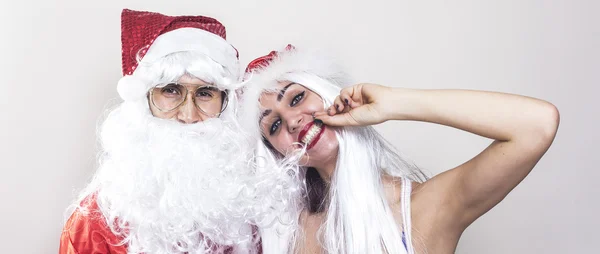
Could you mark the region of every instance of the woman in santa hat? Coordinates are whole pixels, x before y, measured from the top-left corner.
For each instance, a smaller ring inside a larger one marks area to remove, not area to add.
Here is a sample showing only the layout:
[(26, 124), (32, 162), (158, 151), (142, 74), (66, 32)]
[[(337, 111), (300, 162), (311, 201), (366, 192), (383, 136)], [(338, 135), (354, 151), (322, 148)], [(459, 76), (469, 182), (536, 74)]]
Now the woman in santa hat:
[[(268, 54), (251, 62), (247, 69), (247, 84), (243, 91), (242, 120), (248, 131), (262, 140), (257, 145), (257, 156), (269, 167), (299, 180), (304, 195), (290, 200), (288, 213), (281, 217), (297, 219), (285, 221), (276, 230), (266, 229), (263, 233), (263, 248), (266, 253), (290, 252), (305, 253), (454, 253), (459, 239), (466, 227), (497, 204), (518, 184), (525, 178), (552, 143), (558, 127), (559, 113), (553, 105), (545, 101), (523, 96), (490, 92), (458, 90), (428, 90), (395, 88), (372, 84), (353, 84), (345, 73), (322, 54), (302, 50), (289, 46), (285, 50)], [(390, 120), (431, 122), (452, 127), (495, 140), (492, 144), (475, 157), (461, 165), (429, 179), (413, 164), (403, 157), (370, 126)]]

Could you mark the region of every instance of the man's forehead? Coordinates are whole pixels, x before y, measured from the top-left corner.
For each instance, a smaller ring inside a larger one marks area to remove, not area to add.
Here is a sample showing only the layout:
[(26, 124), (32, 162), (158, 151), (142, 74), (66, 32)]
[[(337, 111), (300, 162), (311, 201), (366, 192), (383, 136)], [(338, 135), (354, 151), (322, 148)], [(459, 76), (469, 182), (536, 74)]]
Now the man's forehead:
[(195, 77), (192, 77), (188, 75), (184, 75), (177, 80), (177, 83), (188, 85), (196, 86), (203, 85), (201, 86), (213, 85), (210, 83)]

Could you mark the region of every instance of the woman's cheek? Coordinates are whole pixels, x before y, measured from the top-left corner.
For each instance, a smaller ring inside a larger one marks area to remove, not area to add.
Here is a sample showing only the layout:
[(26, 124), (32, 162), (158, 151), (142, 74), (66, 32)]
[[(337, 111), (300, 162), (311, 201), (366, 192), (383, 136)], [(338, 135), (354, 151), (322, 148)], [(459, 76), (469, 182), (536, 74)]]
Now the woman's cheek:
[(286, 148), (290, 146), (292, 144), (285, 144), (288, 143), (287, 140), (283, 139), (276, 139), (273, 144), (274, 144), (274, 147), (280, 154), (285, 155), (286, 153)]

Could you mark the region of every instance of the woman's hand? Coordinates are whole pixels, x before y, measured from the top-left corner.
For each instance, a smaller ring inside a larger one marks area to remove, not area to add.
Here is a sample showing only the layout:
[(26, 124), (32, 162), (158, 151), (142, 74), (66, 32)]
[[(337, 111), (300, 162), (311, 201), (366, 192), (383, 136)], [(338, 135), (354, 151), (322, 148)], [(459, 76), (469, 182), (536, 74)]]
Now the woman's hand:
[(392, 88), (374, 84), (363, 83), (342, 89), (339, 95), (335, 99), (333, 105), (328, 108), (325, 112), (316, 112), (314, 117), (322, 121), (327, 125), (334, 126), (363, 126), (377, 124), (390, 120), (390, 113), (388, 109), (391, 107), (390, 102), (393, 96)]

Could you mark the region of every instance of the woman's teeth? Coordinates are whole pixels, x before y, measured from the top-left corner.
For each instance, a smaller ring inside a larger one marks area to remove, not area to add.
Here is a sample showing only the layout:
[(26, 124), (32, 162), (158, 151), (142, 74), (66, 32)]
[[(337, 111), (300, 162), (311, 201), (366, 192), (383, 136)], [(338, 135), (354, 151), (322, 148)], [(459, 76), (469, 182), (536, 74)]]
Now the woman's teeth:
[(314, 124), (309, 130), (303, 138), (301, 142), (307, 145), (314, 139), (321, 130), (322, 127), (317, 125), (318, 124)]

